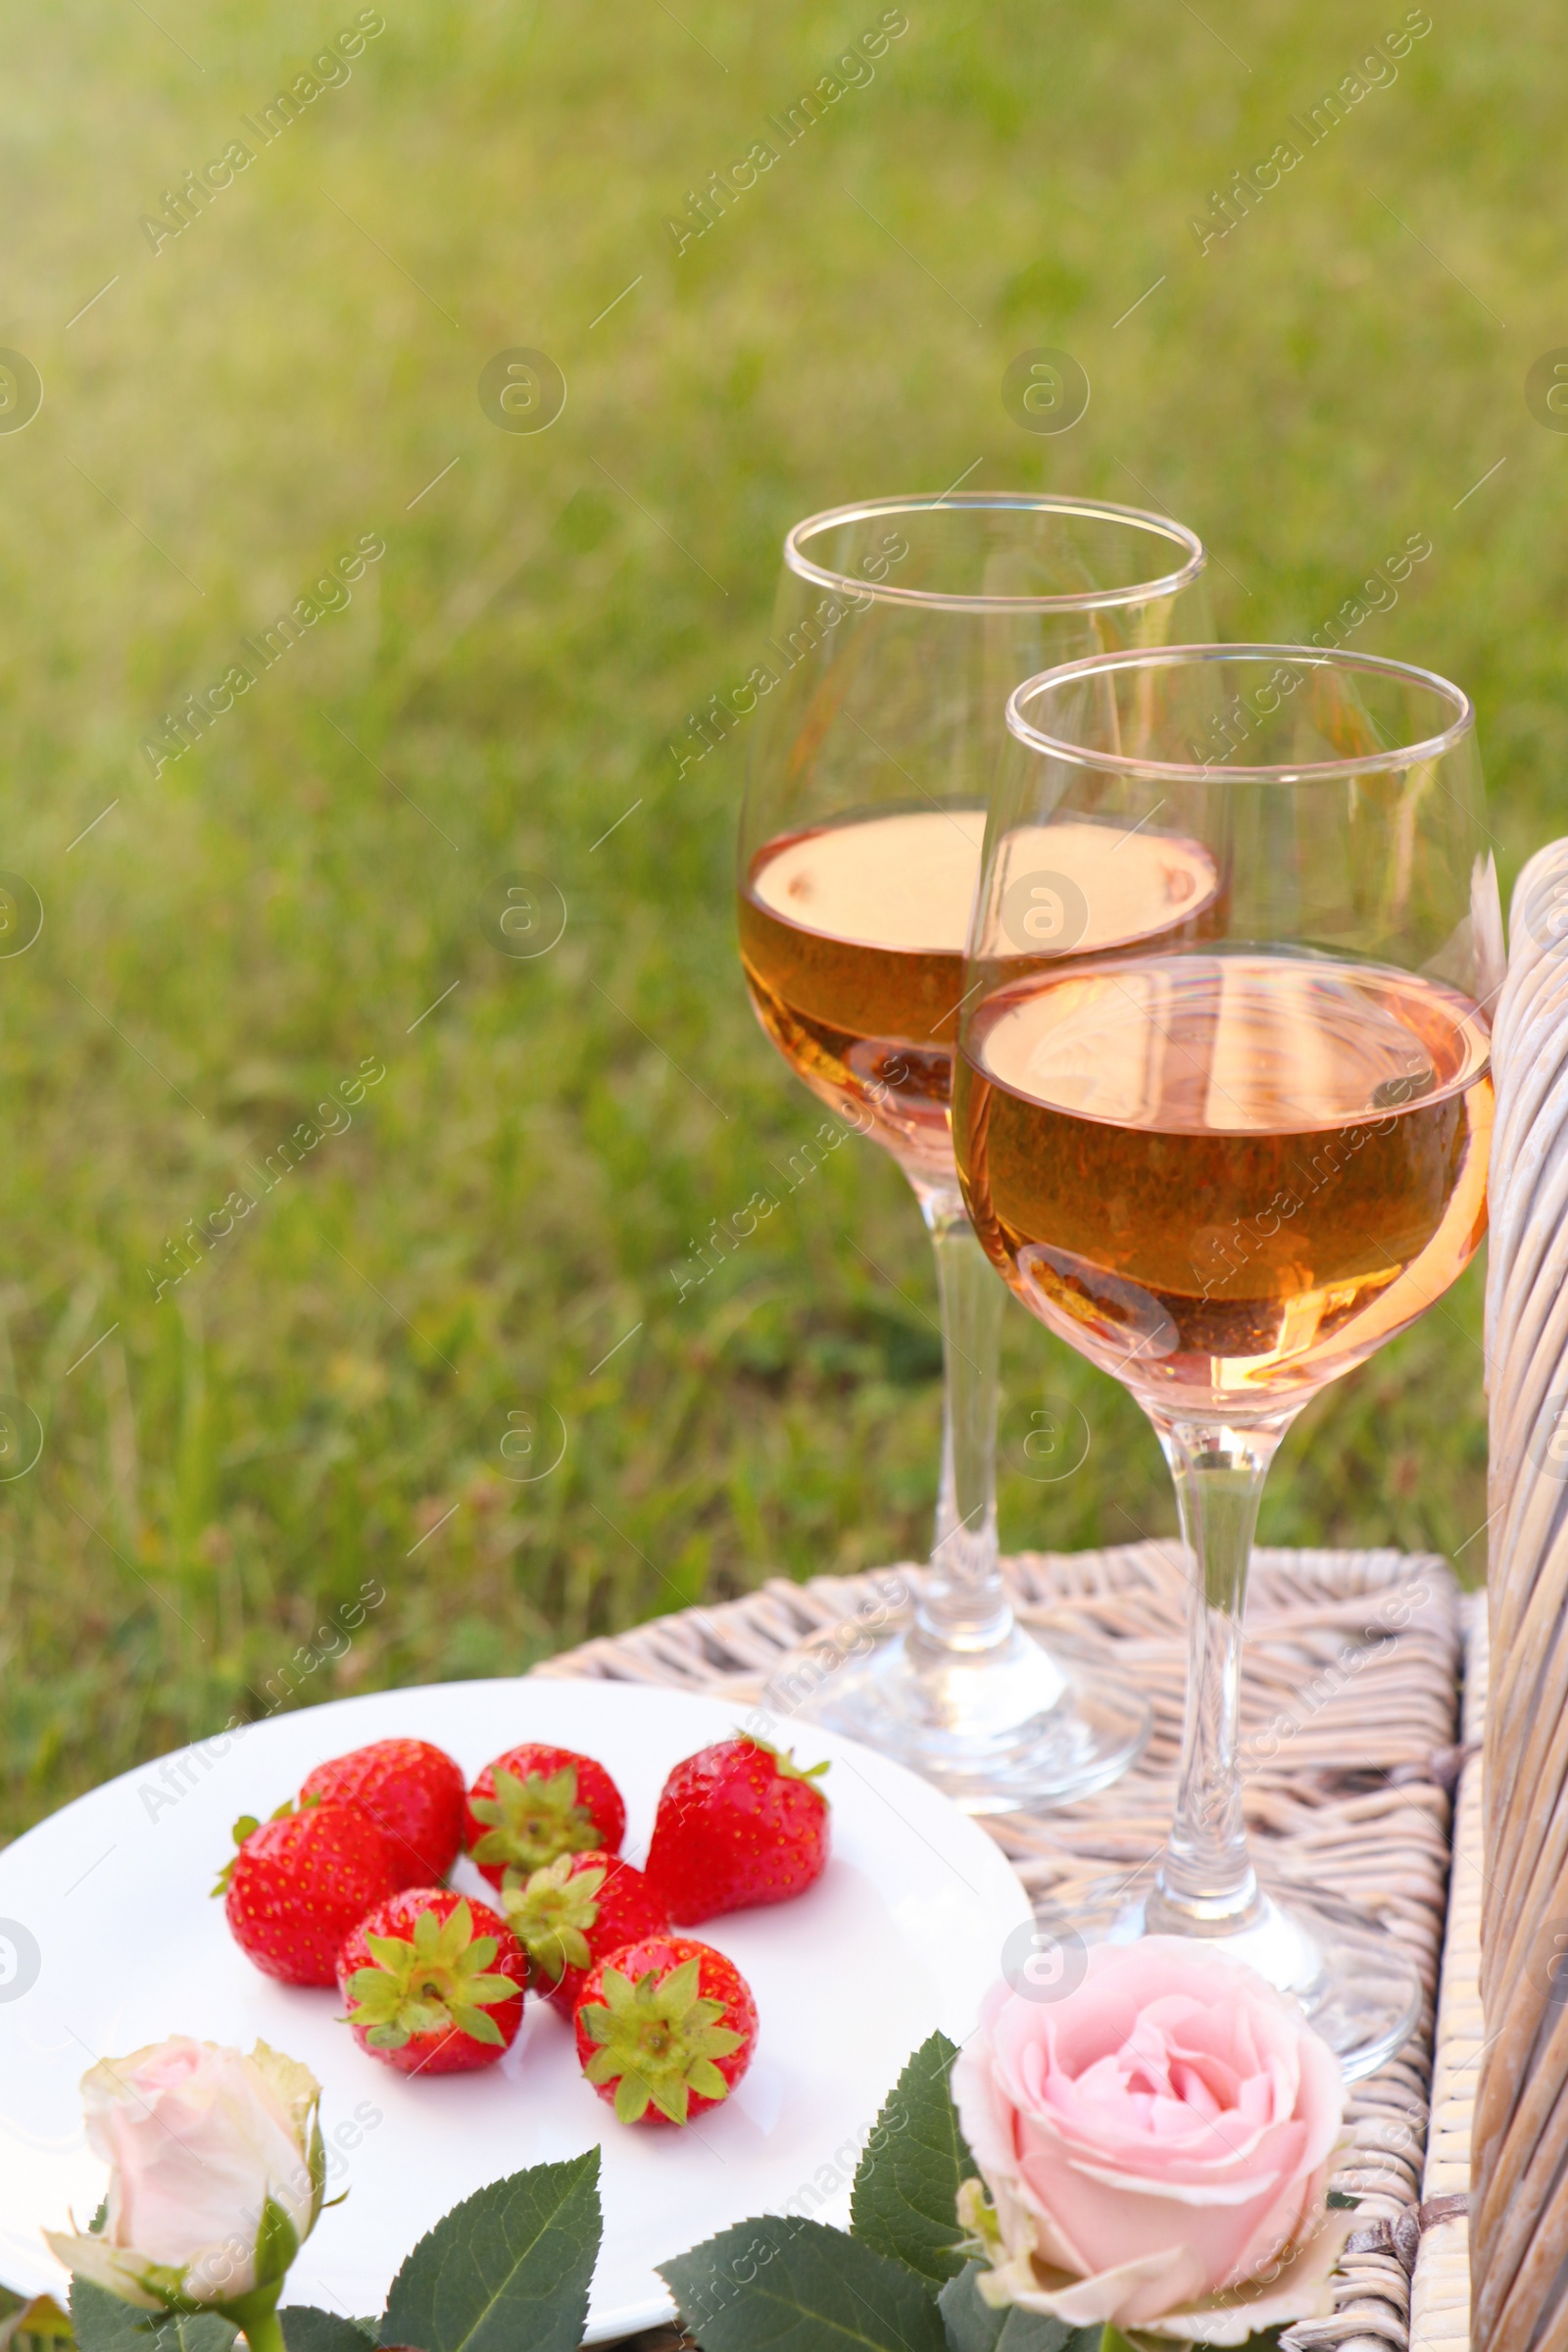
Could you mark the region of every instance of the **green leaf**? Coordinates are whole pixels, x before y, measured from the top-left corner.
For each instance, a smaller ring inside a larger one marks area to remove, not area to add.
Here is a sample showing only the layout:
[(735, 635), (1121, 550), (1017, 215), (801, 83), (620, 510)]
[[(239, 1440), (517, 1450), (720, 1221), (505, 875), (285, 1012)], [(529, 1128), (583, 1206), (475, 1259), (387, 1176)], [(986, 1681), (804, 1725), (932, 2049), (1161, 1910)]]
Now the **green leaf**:
[(1009, 2315), (1005, 2310), (994, 2310), (979, 2297), (977, 2279), (985, 2265), (972, 2260), (944, 2285), (938, 2300), (950, 2352), (995, 2352), (1004, 2327)]
[(458, 2205), (413, 2249), (393, 2282), (379, 2335), (384, 2344), (416, 2346), (430, 2352), (576, 2352), (585, 2325), (589, 2286), (602, 2233), (598, 2147), (566, 2162), (537, 2166), (490, 2184)]
[[(629, 2125), (640, 2123), (653, 2095), (648, 2085), (639, 2079), (628, 2075), (615, 2081), (614, 2112), (618, 2122)], [(682, 2112), (671, 2116), (669, 2120), (682, 2125), (686, 2120)], [(685, 2086), (678, 2085), (681, 2102), (686, 2100)], [(666, 2091), (665, 2098), (670, 2101), (672, 2095)]]
[[(310, 2137), (307, 2160), (312, 2186), (312, 2205), (304, 2235), (309, 2236), (314, 2230), (323, 2208), (327, 2176), (326, 2149), (319, 2123), (319, 2100), (312, 2109)], [(340, 2195), (345, 2197), (349, 2193), (346, 2188)]]
[(1336, 2188), (1332, 2188), (1327, 2191), (1326, 2204), (1329, 2209), (1338, 2210), (1358, 2210), (1361, 2199)]
[(289, 2213), (269, 2194), (265, 2202), (255, 2249), (255, 2277), (259, 2286), (270, 2286), (274, 2303), (281, 2282), (299, 2252), (301, 2243), (299, 2231)]
[(71, 2346), (74, 2341), (69, 2319), (50, 2295), (42, 2294), (31, 2298), (0, 2285), (0, 2352), (15, 2344), (19, 2352), (42, 2352), (49, 2345)]
[(974, 2175), (975, 2165), (961, 2134), (948, 2081), (957, 2048), (942, 2033), (935, 2033), (912, 2055), (877, 2120), (854, 2182), (851, 2226), (856, 2236), (879, 2253), (897, 2259), (937, 2287), (963, 2270), (965, 2233), (956, 2218), (956, 2202), (960, 2181)]
[(903, 2264), (886, 2258), (858, 2240), (813, 2221), (775, 2215), (748, 2221), (657, 2267), (677, 2300), (685, 2324), (707, 2352), (947, 2352), (944, 2332), (931, 2290)]
[(452, 2023), (462, 2032), (480, 2044), (498, 2047), (504, 2047), (504, 2037), (500, 2029), (482, 2010), (454, 2001), (450, 2008)]
[(339, 2315), (313, 2306), (296, 2306), (281, 2308), (277, 2315), (282, 2330), (286, 2352), (372, 2352), (374, 2336)]
[[(403, 1971), (409, 1967), (416, 1947), (407, 1939), (392, 1937), (368, 1932), (365, 1938), (367, 1947), (383, 1970)], [(357, 1975), (368, 1973), (360, 1970)]]
[(950, 2352), (1101, 2352), (1102, 2328), (1098, 2324), (1075, 2330), (1062, 2321), (1009, 2307), (992, 2309), (978, 2294), (977, 2279), (986, 2265), (972, 2261), (944, 2287), (938, 2300)]
[(235, 2326), (216, 2313), (192, 2316), (143, 2311), (82, 2278), (74, 2278), (69, 2308), (79, 2352), (230, 2352), (236, 2341)]
[(520, 1987), (514, 1979), (498, 1974), (480, 1974), (463, 1980), (462, 1992), (465, 2005), (482, 2007), (502, 2004), (516, 1997)]

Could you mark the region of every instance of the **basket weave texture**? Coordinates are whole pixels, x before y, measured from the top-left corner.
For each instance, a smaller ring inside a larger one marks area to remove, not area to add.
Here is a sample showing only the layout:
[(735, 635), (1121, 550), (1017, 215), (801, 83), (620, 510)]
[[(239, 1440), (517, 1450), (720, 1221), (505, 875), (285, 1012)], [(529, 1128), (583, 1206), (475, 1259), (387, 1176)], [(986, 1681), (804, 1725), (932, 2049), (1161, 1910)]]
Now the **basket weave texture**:
[(1563, 1231), (1568, 1171), (1568, 845), (1559, 840), (1534, 857), (1520, 875), (1510, 909), (1510, 963), (1494, 1021), (1493, 1061), (1496, 1084), (1488, 1289), (1490, 1624), (1493, 1689), (1487, 1739), (1482, 1987), (1494, 2027), (1477, 2063), (1471, 2253), (1476, 2339), (1492, 2352), (1557, 2352), (1568, 2340), (1568, 1269)]
[[(1277, 1879), (1317, 1884), (1378, 1917), (1411, 1953), (1428, 1992), (1420, 2030), (1395, 2060), (1349, 2092), (1350, 2142), (1334, 2183), (1359, 2200), (1356, 2229), (1335, 2286), (1335, 2314), (1291, 2331), (1299, 2352), (1408, 2352), (1413, 2270), (1419, 2305), (1434, 2321), (1415, 2337), (1423, 2352), (1446, 2352), (1455, 2278), (1464, 2276), (1463, 2223), (1443, 2222), (1421, 2233), (1422, 2199), (1438, 2193), (1427, 2148), (1436, 1999), (1447, 1908), (1452, 1792), (1466, 1760), (1458, 1739), (1458, 1684), (1469, 1610), (1446, 1564), (1434, 1554), (1257, 1550), (1251, 1571), (1242, 1709), (1247, 1819), (1258, 1866)], [(1004, 1564), (1019, 1615), (1062, 1650), (1122, 1676), (1152, 1702), (1154, 1730), (1143, 1764), (1102, 1795), (1051, 1813), (1015, 1815), (985, 1823), (1037, 1901), (1054, 1913), (1108, 1878), (1132, 1887), (1154, 1866), (1171, 1817), (1186, 1678), (1189, 1559), (1174, 1541), (1071, 1555), (1020, 1554)], [(552, 1659), (539, 1673), (660, 1683), (749, 1705), (788, 1650), (885, 1604), (889, 1572), (798, 1585), (777, 1579), (744, 1599), (673, 1615)], [(1460, 2158), (1440, 2132), (1444, 2180), (1468, 2151), (1468, 2112)], [(1474, 2056), (1456, 2044), (1448, 2053), (1450, 2074)], [(1465, 1970), (1450, 1953), (1456, 2000)], [(920, 1572), (906, 1566), (891, 1573), (913, 1586)]]

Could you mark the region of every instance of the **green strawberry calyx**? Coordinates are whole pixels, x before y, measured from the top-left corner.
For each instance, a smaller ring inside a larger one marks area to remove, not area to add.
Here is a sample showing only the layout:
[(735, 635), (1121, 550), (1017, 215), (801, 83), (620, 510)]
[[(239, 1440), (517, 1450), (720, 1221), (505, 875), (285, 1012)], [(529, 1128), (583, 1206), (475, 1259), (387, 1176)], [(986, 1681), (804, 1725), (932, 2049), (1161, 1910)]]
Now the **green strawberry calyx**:
[[(772, 1759), (777, 1777), (784, 1779), (796, 1779), (814, 1785), (830, 1768), (830, 1759), (825, 1759), (805, 1769), (796, 1764), (793, 1750), (783, 1751), (773, 1744), (749, 1732), (739, 1731), (736, 1738), (745, 1743), (760, 1749)], [(830, 1802), (824, 1789), (817, 1788), (824, 1802)]]
[(585, 1933), (596, 1925), (601, 1907), (597, 1899), (607, 1874), (603, 1866), (574, 1871), (575, 1854), (567, 1851), (534, 1872), (521, 1885), (515, 1872), (508, 1871), (502, 1898), (509, 1925), (526, 1950), (548, 1992), (559, 1986), (568, 1966), (586, 1970), (593, 1957)]
[(605, 2002), (579, 2009), (579, 2019), (596, 2047), (583, 2072), (595, 2086), (615, 2082), (614, 2112), (619, 2121), (630, 2124), (641, 2120), (651, 2104), (675, 2125), (685, 2125), (693, 2093), (714, 2102), (725, 2098), (729, 2087), (714, 2061), (743, 2047), (745, 2035), (716, 2022), (726, 2013), (724, 2002), (699, 1994), (699, 1960), (693, 1956), (661, 1979), (653, 1970), (633, 1982), (612, 1967), (606, 1967), (601, 1980)]
[(589, 1811), (577, 1802), (577, 1773), (570, 1764), (552, 1776), (528, 1775), (525, 1779), (499, 1765), (494, 1772), (494, 1798), (470, 1798), (471, 1812), (486, 1829), (472, 1850), (475, 1862), (502, 1865), (532, 1873), (565, 1853), (592, 1849), (600, 1839)]
[[(231, 1834), (236, 1850), (220, 1868), (216, 1882), (210, 1892), (210, 1897), (219, 1897), (226, 1893), (232, 1878), (238, 1850), (262, 1825), (257, 1816), (243, 1815), (234, 1823)], [(287, 1800), (267, 1818), (272, 1821), (287, 1818), (297, 1810), (309, 1810), (320, 1804), (321, 1800), (318, 1795), (305, 1798), (303, 1805), (297, 1808), (294, 1799)]]
[(455, 2029), (485, 2044), (504, 2047), (504, 2035), (486, 2010), (516, 1996), (520, 1988), (512, 1977), (488, 1973), (500, 1947), (496, 1936), (474, 1936), (471, 1910), (465, 1899), (442, 1923), (430, 1908), (418, 1914), (412, 1939), (367, 1933), (366, 1939), (375, 1964), (354, 1971), (343, 1987), (351, 2003), (346, 2022), (365, 2030), (368, 2047), (380, 2050), (399, 2050), (412, 2040)]

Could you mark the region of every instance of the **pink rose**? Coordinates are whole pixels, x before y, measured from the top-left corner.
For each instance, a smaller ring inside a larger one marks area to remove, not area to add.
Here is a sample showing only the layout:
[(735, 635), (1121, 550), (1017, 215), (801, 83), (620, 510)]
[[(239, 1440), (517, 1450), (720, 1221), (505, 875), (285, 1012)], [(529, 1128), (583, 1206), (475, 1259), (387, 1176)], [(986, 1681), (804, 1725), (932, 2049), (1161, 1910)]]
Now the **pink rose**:
[(1075, 2327), (1101, 2322), (1222, 2345), (1326, 2308), (1327, 2280), (1354, 2216), (1324, 2208), (1328, 2161), (1342, 2139), (1345, 2091), (1339, 2062), (1297, 2006), (1250, 1968), (1195, 1939), (1154, 1936), (1128, 1945), (1092, 1947), (1083, 1983), (1055, 2001), (1027, 1999), (999, 1985), (988, 1998), (980, 2030), (956, 2061), (952, 2083), (963, 2131), (995, 2205), (970, 2181), (959, 2210), (983, 2240), (993, 2268), (978, 2279), (985, 2300), (1054, 2316)]
[(174, 2298), (221, 2307), (275, 2288), (319, 2213), (324, 2173), (317, 2116), (320, 2086), (305, 2067), (258, 2042), (251, 2055), (181, 2036), (96, 2066), (82, 2079), (88, 2143), (110, 2169), (105, 2226), (101, 2233), (45, 2232), (52, 2250), (71, 2271), (144, 2308), (161, 2308)]

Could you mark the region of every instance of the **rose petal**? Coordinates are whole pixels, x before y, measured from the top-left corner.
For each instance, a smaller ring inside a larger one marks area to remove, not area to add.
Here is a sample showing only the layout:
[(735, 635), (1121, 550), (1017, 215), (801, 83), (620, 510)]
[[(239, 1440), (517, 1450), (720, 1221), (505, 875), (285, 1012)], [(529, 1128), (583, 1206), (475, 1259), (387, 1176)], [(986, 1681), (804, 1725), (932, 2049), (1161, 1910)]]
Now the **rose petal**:
[(140, 2283), (141, 2262), (137, 2256), (108, 2245), (100, 2235), (43, 2231), (44, 2239), (57, 2260), (74, 2277), (81, 2277), (141, 2309), (164, 2310), (162, 2298), (145, 2290)]
[(1356, 2218), (1350, 2212), (1331, 2211), (1323, 2218), (1312, 2237), (1295, 2250), (1275, 2280), (1267, 2286), (1237, 2290), (1223, 2299), (1141, 2324), (1146, 2331), (1167, 2337), (1222, 2347), (1243, 2345), (1250, 2334), (1303, 2320), (1329, 2316), (1334, 2305), (1330, 2279)]
[(1203, 2266), (1190, 2247), (1171, 2251), (1135, 2257), (1087, 2278), (1072, 2278), (1058, 2273), (1047, 2284), (1036, 2282), (1008, 2296), (1022, 2309), (1055, 2318), (1075, 2328), (1106, 2323), (1119, 2327), (1143, 2325), (1137, 2314), (1152, 2302), (1163, 2309), (1172, 2291), (1188, 2299), (1196, 2296)]

